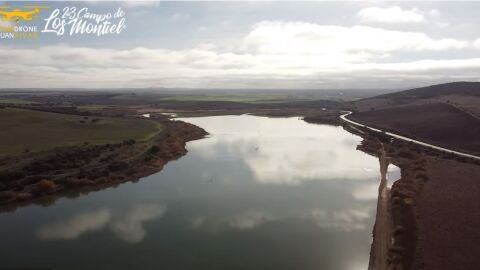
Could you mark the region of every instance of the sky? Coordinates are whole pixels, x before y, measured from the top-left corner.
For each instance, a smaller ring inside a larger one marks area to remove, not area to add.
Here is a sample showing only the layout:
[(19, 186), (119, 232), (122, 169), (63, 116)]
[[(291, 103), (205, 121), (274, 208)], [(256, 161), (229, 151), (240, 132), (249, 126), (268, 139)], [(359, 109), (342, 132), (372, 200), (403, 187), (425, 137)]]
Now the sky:
[[(53, 33), (39, 33), (38, 39), (0, 39), (0, 88), (141, 88), (286, 89), (366, 89), (408, 88), (452, 81), (478, 81), (480, 72), (480, 2), (383, 2), (379, 1), (309, 2), (168, 2), (161, 1), (135, 2), (102, 1), (72, 2), (0, 2), (0, 6), (21, 7), (32, 5), (45, 5), (35, 20), (21, 24), (38, 26), (42, 30), (53, 10), (67, 7), (88, 8), (91, 13), (113, 12), (121, 8), (125, 11), (125, 29), (119, 34), (99, 36), (93, 35), (57, 35)], [(8, 21), (0, 21), (0, 26), (13, 25)]]

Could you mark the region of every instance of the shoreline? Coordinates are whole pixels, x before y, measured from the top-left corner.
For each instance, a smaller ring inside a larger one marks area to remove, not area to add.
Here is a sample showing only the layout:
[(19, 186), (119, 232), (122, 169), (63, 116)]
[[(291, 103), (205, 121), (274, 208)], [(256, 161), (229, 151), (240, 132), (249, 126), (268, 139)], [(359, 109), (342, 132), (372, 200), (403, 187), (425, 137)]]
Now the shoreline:
[[(41, 181), (37, 180), (37, 183), (24, 185), (20, 183), (12, 190), (5, 190), (0, 192), (0, 212), (12, 211), (17, 208), (32, 204), (49, 205), (59, 198), (66, 197), (72, 197), (116, 186), (122, 183), (133, 181), (133, 182), (162, 170), (163, 166), (170, 161), (179, 158), (187, 153), (185, 146), (188, 141), (204, 138), (208, 133), (202, 128), (174, 119), (178, 117), (199, 117), (213, 114), (209, 112), (197, 111), (178, 116), (167, 121), (164, 117), (149, 119), (158, 121), (167, 128), (146, 142), (139, 142), (127, 147), (142, 148), (134, 150), (120, 148), (120, 155), (133, 151), (139, 158), (124, 160), (118, 157), (108, 162), (113, 163), (123, 162), (124, 168), (109, 172), (106, 176), (98, 173), (98, 166), (84, 165), (62, 170), (61, 181)], [(111, 147), (116, 148), (116, 144), (108, 145), (80, 145), (49, 150), (33, 153), (22, 154), (7, 158), (0, 157), (2, 161), (8, 164), (23, 163), (21, 167), (37, 161), (48, 161), (49, 156), (63, 155), (78, 155), (83, 156), (85, 152), (99, 149), (100, 153), (111, 151)], [(339, 125), (339, 112), (322, 112), (318, 113), (294, 111), (254, 110), (253, 115), (272, 117), (288, 117), (295, 116), (302, 117), (305, 122), (309, 123)], [(53, 172), (43, 172), (39, 175), (27, 176), (27, 178), (39, 178), (44, 179), (59, 178)], [(152, 142), (159, 145), (154, 154), (144, 154), (149, 152), (148, 146)], [(237, 114), (241, 112), (218, 111), (212, 115)], [(41, 184), (45, 187), (38, 188)], [(94, 173), (92, 180), (90, 175)], [(147, 155), (150, 160), (146, 161)], [(17, 182), (26, 182), (22, 180)], [(332, 120), (334, 117), (337, 121)]]
[[(187, 142), (204, 138), (208, 133), (200, 127), (181, 121), (172, 121), (170, 120), (161, 122), (167, 128), (147, 142), (135, 149), (137, 156), (129, 160), (118, 158), (114, 159), (110, 164), (123, 164), (117, 168), (109, 168), (114, 170), (105, 176), (101, 175), (97, 178), (91, 180), (86, 171), (87, 177), (75, 173), (84, 169), (75, 167), (65, 173), (69, 177), (64, 177), (63, 181), (54, 181), (53, 189), (45, 185), (43, 192), (38, 192), (36, 189), (46, 182), (42, 180), (33, 187), (27, 187), (27, 190), (7, 191), (0, 192), (0, 212), (11, 211), (21, 207), (33, 204), (39, 204), (41, 205), (53, 203), (56, 199), (64, 197), (75, 197), (82, 194), (101, 190), (107, 188), (116, 186), (122, 183), (141, 180), (140, 178), (146, 177), (162, 170), (165, 165), (170, 161), (175, 160), (183, 156), (187, 153), (186, 144)], [(155, 147), (147, 147), (150, 143), (154, 143)], [(125, 149), (126, 154), (134, 150)], [(49, 178), (44, 175), (42, 178)], [(76, 146), (74, 149), (78, 150)]]
[(390, 132), (386, 132), (376, 128), (365, 125), (347, 118), (348, 115), (352, 114), (352, 112), (348, 112), (348, 113), (341, 115), (340, 118), (345, 121), (351, 124), (371, 130), (379, 133), (383, 133), (386, 135), (402, 140), (420, 145), (424, 147), (430, 148), (441, 151), (451, 154), (458, 155), (463, 157), (475, 159), (480, 161), (480, 156), (478, 156), (471, 154), (450, 149), (436, 145), (426, 142), (414, 139), (397, 134)]
[(342, 117), (343, 120), (362, 125), (366, 125), (371, 129), (376, 131), (383, 132), (396, 138), (413, 142), (419, 144), (466, 157), (476, 158), (480, 160), (480, 150), (477, 139), (480, 135), (479, 120), (467, 112), (462, 111), (455, 107), (448, 104), (434, 103), (427, 106), (410, 106), (374, 111), (351, 113)]
[[(387, 162), (397, 166), (401, 169), (401, 177), (395, 181), (390, 189), (383, 187), (381, 182), (379, 186), (379, 193), (377, 202), (377, 209), (376, 218), (372, 232), (372, 244), (370, 256), (369, 270), (400, 269), (411, 269), (410, 266), (416, 253), (416, 245), (418, 234), (418, 227), (416, 219), (415, 200), (424, 183), (429, 176), (425, 169), (425, 162), (422, 158), (422, 154), (415, 151), (407, 143), (401, 142), (391, 146), (385, 138), (379, 139), (370, 133), (360, 133), (356, 130), (355, 134), (360, 135), (363, 139), (362, 143), (358, 146), (359, 150), (378, 158), (381, 165), (383, 160), (387, 160)], [(382, 179), (383, 173), (381, 168)], [(381, 155), (385, 152), (385, 156)], [(378, 206), (382, 206), (380, 210)]]

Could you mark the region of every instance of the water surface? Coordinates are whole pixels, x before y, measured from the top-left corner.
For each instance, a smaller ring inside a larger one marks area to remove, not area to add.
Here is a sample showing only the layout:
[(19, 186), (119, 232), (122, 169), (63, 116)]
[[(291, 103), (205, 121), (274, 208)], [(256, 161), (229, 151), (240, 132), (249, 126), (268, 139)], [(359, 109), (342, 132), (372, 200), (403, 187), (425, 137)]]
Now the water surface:
[[(188, 143), (188, 155), (167, 164), (163, 171), (140, 180), (75, 198), (64, 198), (49, 206), (31, 206), (0, 214), (0, 262), (2, 267), (49, 267), (55, 269), (239, 269), (297, 269), (348, 270), (367, 269), (380, 172), (378, 160), (357, 150), (360, 138), (347, 132), (340, 127), (309, 124), (297, 118), (268, 118), (244, 115), (191, 118), (184, 120), (204, 128), (211, 134), (208, 138)], [(398, 175), (398, 169), (393, 169), (392, 174)]]

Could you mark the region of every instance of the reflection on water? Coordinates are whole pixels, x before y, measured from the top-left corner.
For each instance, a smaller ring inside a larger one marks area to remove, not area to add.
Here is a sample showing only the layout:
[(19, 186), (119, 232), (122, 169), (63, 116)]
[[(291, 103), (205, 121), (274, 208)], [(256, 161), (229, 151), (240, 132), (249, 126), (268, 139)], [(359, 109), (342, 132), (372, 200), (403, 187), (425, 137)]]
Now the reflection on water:
[(211, 121), (211, 118), (205, 118), (189, 119), (190, 122), (203, 127), (211, 133), (220, 135), (203, 141), (197, 142), (191, 146), (201, 153), (204, 158), (215, 158), (219, 148), (224, 149), (227, 157), (241, 153), (246, 164), (252, 173), (255, 180), (261, 183), (296, 184), (311, 180), (330, 180), (337, 179), (348, 180), (363, 179), (378, 175), (378, 169), (372, 166), (372, 159), (365, 158), (365, 154), (354, 150), (358, 142), (358, 138), (346, 132), (342, 131), (340, 127), (322, 126), (308, 124), (295, 118), (279, 119), (262, 118), (244, 115), (236, 117), (235, 121), (231, 121), (231, 116), (215, 117), (220, 121)]
[(128, 212), (121, 218), (115, 222), (112, 223), (112, 228), (118, 237), (127, 242), (134, 243), (140, 242), (145, 238), (146, 232), (143, 226), (143, 223), (149, 221), (154, 220), (158, 218), (164, 214), (165, 208), (161, 206), (152, 204), (153, 205), (143, 205), (135, 206), (132, 210)]
[(113, 218), (112, 212), (106, 209), (101, 209), (83, 213), (79, 213), (62, 221), (42, 225), (36, 232), (37, 238), (45, 240), (70, 240), (75, 239), (86, 233), (101, 230), (109, 224), (112, 230), (118, 238), (130, 243), (136, 243), (142, 241), (146, 234), (143, 223), (161, 217), (165, 210), (164, 206), (153, 204), (145, 204), (143, 205), (136, 205), (124, 214), (116, 218)]
[(36, 234), (39, 239), (48, 240), (61, 240), (63, 239), (68, 240), (75, 239), (85, 233), (99, 230), (103, 228), (108, 223), (111, 218), (111, 214), (108, 210), (104, 209), (100, 209), (89, 212), (79, 213), (63, 221), (56, 222), (51, 224), (46, 224), (42, 226), (37, 230)]
[[(189, 153), (184, 157), (167, 165), (162, 172), (149, 176), (137, 183), (130, 183), (73, 199), (62, 199), (50, 207), (29, 206), (7, 214), (0, 214), (0, 260), (5, 267), (51, 267), (58, 269), (260, 269), (348, 269), (367, 269), (378, 187), (378, 160), (355, 149), (361, 139), (337, 127), (308, 124), (296, 118), (273, 119), (253, 116), (219, 116), (184, 119), (204, 128), (211, 134), (208, 138), (188, 143)], [(397, 179), (398, 169), (393, 167), (389, 173), (389, 179)]]
[(363, 209), (352, 209), (336, 210), (329, 212), (323, 209), (319, 209), (312, 211), (312, 217), (315, 221), (319, 227), (343, 231), (348, 232), (355, 230), (366, 230), (366, 221), (370, 218), (371, 208), (368, 207)]
[(231, 218), (229, 222), (231, 227), (234, 228), (243, 230), (244, 229), (252, 229), (265, 223), (274, 220), (274, 218), (270, 213), (266, 213), (254, 210), (251, 210), (246, 212), (240, 213)]

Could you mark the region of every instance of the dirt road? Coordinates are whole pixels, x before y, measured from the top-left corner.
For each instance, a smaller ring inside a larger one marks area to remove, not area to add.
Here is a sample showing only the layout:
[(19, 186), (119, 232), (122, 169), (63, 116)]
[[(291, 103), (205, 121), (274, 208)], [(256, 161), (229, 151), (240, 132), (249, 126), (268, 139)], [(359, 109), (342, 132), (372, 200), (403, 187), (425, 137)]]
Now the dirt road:
[(374, 262), (370, 266), (370, 270), (387, 270), (388, 268), (387, 260), (388, 252), (391, 242), (391, 227), (392, 227), (388, 204), (389, 196), (389, 190), (387, 184), (387, 171), (389, 162), (382, 144), (381, 154), (379, 157), (381, 179), (378, 191), (377, 209), (374, 233), (374, 244), (373, 242), (374, 250)]

